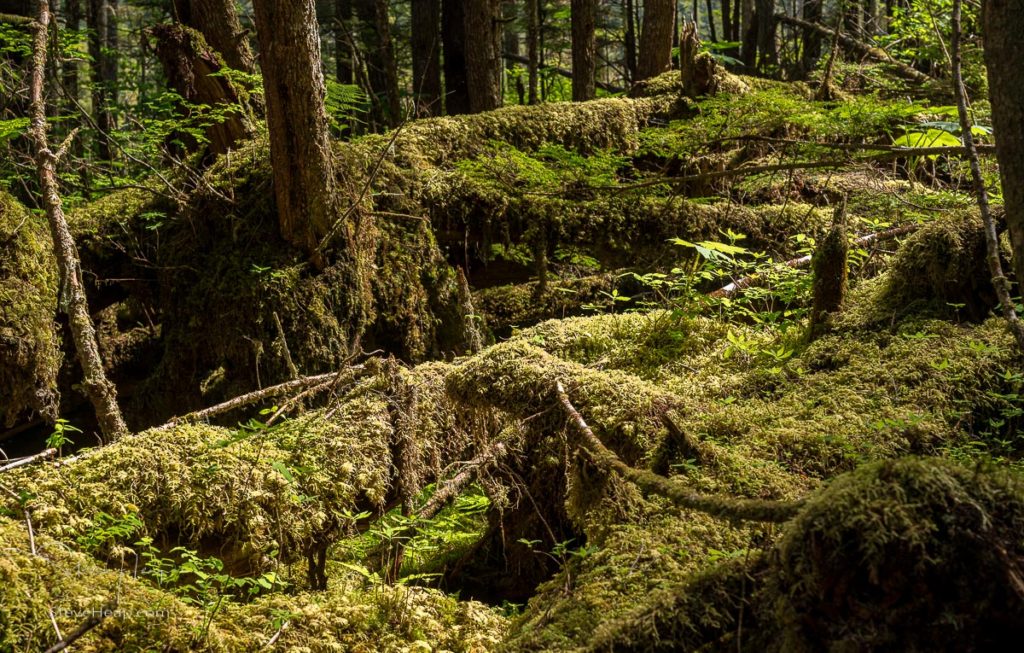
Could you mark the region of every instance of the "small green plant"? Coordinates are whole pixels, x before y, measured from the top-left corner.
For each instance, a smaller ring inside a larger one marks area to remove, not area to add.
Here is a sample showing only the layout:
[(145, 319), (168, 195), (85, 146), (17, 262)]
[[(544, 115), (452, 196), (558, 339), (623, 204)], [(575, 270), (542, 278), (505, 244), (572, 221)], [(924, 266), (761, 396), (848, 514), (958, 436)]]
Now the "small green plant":
[(46, 441), (47, 448), (58, 449), (58, 455), (62, 455), (64, 445), (74, 444), (68, 435), (74, 433), (81, 433), (82, 431), (73, 425), (66, 419), (60, 418), (55, 421), (53, 432), (48, 437)]

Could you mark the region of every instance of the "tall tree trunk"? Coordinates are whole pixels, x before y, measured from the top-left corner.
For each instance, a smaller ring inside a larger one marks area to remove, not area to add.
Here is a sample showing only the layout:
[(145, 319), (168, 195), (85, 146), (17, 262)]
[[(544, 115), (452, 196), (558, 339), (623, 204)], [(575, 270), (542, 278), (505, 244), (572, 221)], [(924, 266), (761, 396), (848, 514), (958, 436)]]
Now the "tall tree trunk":
[(500, 0), (466, 0), (463, 4), (465, 34), (473, 37), (466, 39), (465, 58), (470, 110), (473, 113), (491, 110), (500, 107), (502, 103), (501, 90), (501, 75), (502, 61), (501, 50), (502, 34)]
[(208, 150), (212, 155), (221, 155), (233, 148), (238, 141), (250, 139), (255, 131), (249, 116), (249, 112), (233, 82), (221, 74), (224, 69), (223, 59), (208, 45), (199, 31), (180, 24), (163, 24), (150, 29), (157, 41), (156, 52), (163, 66), (165, 76), (176, 92), (186, 100), (183, 111), (190, 113), (189, 105), (201, 105), (223, 109), (228, 113), (223, 121), (213, 123), (206, 127)]
[(527, 22), (528, 79), (528, 100), (530, 104), (537, 104), (539, 100), (539, 75), (540, 55), (539, 51), (540, 43), (540, 29), (539, 0), (526, 0)]
[[(714, 19), (713, 6), (712, 0), (706, 0), (707, 15), (707, 19), (709, 27), (711, 42), (717, 42), (718, 40), (716, 27)], [(723, 9), (723, 23), (725, 22), (725, 14)], [(725, 29), (723, 24), (723, 30)]]
[(440, 34), (441, 4), (440, 0), (411, 0), (411, 40), (413, 75), (413, 93), (416, 100), (417, 114), (422, 116), (437, 115), (441, 114), (441, 85), (440, 62), (441, 41)]
[[(77, 115), (77, 103), (80, 97), (79, 63), (75, 57), (69, 57), (62, 62), (62, 84), (68, 98), (66, 110), (67, 115)], [(81, 28), (83, 16), (82, 5), (82, 0), (65, 0), (63, 9), (65, 22), (65, 30), (77, 34)]]
[(672, 42), (674, 33), (675, 0), (646, 0), (640, 37), (639, 52), (636, 80), (641, 81), (656, 76), (669, 69), (671, 65)]
[(319, 256), (320, 240), (327, 235), (336, 217), (335, 195), (337, 187), (329, 139), (328, 122), (324, 105), (325, 84), (321, 68), (320, 43), (313, 0), (296, 0), (292, 2), (279, 2), (275, 0), (254, 0), (253, 5), (260, 52), (260, 64), (264, 80), (272, 168), (280, 231), (284, 239), (306, 251), (316, 261)]
[(774, 11), (774, 0), (756, 0), (756, 17), (754, 21), (757, 26), (757, 38), (758, 66), (761, 71), (765, 71), (768, 67), (777, 63), (777, 51), (775, 45), (775, 35), (776, 23)]
[(595, 83), (596, 79), (596, 0), (571, 0), (572, 68), (572, 100), (577, 101), (593, 100), (596, 95)]
[(400, 123), (402, 118), (401, 104), (397, 78), (397, 70), (391, 36), (389, 12), (387, 0), (355, 0), (356, 14), (359, 20), (361, 40), (366, 53), (367, 76), (371, 86), (369, 90), (374, 99), (378, 121), (393, 127)]
[(49, 0), (39, 0), (33, 52), (33, 62), (30, 93), (32, 106), (31, 135), (36, 147), (36, 160), (43, 205), (47, 215), (59, 271), (60, 283), (59, 306), (68, 314), (69, 324), (84, 377), (82, 385), (94, 408), (103, 435), (110, 441), (127, 434), (128, 430), (118, 406), (116, 388), (106, 377), (81, 275), (80, 261), (76, 246), (65, 218), (57, 181), (57, 165), (61, 152), (53, 153), (48, 144), (45, 100), (43, 92), (47, 53), (47, 32), (50, 20)]
[(445, 109), (448, 116), (470, 113), (469, 91), (466, 64), (466, 37), (463, 0), (442, 0), (442, 23), (443, 57), (445, 85)]
[(1024, 96), (1021, 91), (1024, 87), (1024, 41), (1020, 38), (1024, 31), (1024, 13), (1016, 0), (983, 0), (982, 5), (982, 17), (984, 36), (984, 56), (988, 74), (993, 126), (1007, 223), (1012, 247), (1014, 269), (1019, 293), (1024, 282)]
[(97, 156), (103, 160), (112, 160), (113, 147), (110, 136), (115, 128), (115, 121), (112, 108), (118, 101), (117, 76), (117, 0), (89, 0), (87, 20), (90, 29), (89, 52), (92, 59), (91, 76), (93, 86), (92, 97), (94, 120), (100, 132), (97, 136)]
[(741, 58), (747, 68), (751, 70), (755, 68), (757, 61), (756, 57), (757, 53), (757, 26), (755, 18), (755, 0), (741, 0), (742, 36), (742, 41)]
[(199, 31), (203, 36), (207, 45), (220, 54), (230, 68), (250, 73), (255, 73), (255, 61), (244, 31), (241, 25), (234, 0), (174, 0), (174, 5), (178, 20), (187, 26)]
[(352, 0), (334, 0), (335, 17), (333, 27), (333, 34), (335, 51), (336, 81), (342, 84), (353, 84), (355, 79), (354, 72), (354, 62), (355, 58), (352, 51), (352, 43), (348, 31), (351, 27), (352, 21)]
[(636, 27), (634, 0), (625, 0), (623, 7), (623, 19), (625, 23), (624, 50), (625, 48), (625, 69), (627, 73), (627, 85), (632, 83), (636, 80), (637, 60), (637, 50)]

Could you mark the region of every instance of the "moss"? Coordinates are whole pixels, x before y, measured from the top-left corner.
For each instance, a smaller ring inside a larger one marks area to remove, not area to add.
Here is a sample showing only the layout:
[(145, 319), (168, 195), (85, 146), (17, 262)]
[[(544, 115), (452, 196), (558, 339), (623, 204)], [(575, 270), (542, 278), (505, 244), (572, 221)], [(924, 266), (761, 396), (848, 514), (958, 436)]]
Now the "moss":
[(30, 411), (55, 420), (57, 403), (57, 374), (62, 360), (55, 320), (57, 309), (57, 272), (45, 219), (32, 214), (6, 193), (0, 193), (0, 424), (11, 426)]
[(1020, 572), (1024, 557), (1024, 491), (1019, 480), (996, 470), (968, 470), (941, 460), (910, 458), (867, 465), (832, 482), (787, 529), (779, 544), (773, 590), (786, 636), (773, 648), (788, 651), (845, 650), (987, 650), (1020, 636), (1024, 610)]

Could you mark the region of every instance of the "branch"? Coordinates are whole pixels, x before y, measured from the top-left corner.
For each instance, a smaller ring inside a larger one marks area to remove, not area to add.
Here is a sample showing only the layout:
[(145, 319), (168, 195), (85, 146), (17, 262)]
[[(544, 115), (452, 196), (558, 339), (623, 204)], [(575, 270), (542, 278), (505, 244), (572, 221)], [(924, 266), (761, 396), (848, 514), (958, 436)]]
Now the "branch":
[(291, 392), (333, 382), (346, 372), (357, 374), (365, 369), (364, 365), (360, 364), (336, 372), (304, 377), (245, 394), (214, 406), (174, 418), (163, 425), (153, 429), (158, 431), (173, 428), (183, 423), (199, 421), (274, 397), (287, 394)]
[(602, 468), (615, 471), (645, 492), (665, 497), (681, 508), (694, 510), (726, 519), (781, 523), (792, 519), (803, 505), (802, 501), (789, 502), (781, 501), (740, 499), (703, 495), (687, 490), (683, 486), (649, 470), (636, 469), (625, 464), (600, 441), (571, 402), (562, 384), (559, 380), (555, 387), (557, 396), (563, 408), (581, 437), (580, 446), (588, 451), (595, 463)]
[[(920, 225), (916, 224), (910, 224), (889, 229), (885, 231), (872, 233), (853, 240), (855, 246), (863, 247), (878, 241), (890, 240), (916, 231)], [(740, 291), (752, 286), (764, 276), (760, 274), (752, 274), (729, 284), (713, 292), (709, 296), (715, 298), (731, 298)], [(811, 263), (812, 255), (806, 255), (777, 264), (773, 269), (779, 269), (787, 267), (797, 269), (805, 267)]]
[(34, 455), (29, 456), (17, 459), (1, 467), (0, 468), (0, 473), (8, 471), (31, 464), (31, 463), (51, 457), (57, 453), (56, 448), (49, 448)]
[(108, 606), (104, 606), (99, 611), (93, 610), (89, 618), (78, 627), (71, 635), (50, 647), (44, 653), (57, 653), (64, 650), (76, 641), (101, 623), (105, 619), (113, 613), (113, 608)]

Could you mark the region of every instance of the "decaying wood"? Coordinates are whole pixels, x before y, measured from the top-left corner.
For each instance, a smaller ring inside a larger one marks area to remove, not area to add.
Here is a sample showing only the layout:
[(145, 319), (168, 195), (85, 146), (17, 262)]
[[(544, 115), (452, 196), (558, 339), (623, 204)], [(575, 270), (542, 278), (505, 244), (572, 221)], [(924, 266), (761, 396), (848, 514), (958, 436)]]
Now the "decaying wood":
[(735, 499), (702, 495), (688, 490), (680, 484), (653, 472), (634, 468), (621, 461), (616, 454), (607, 448), (595, 434), (571, 402), (562, 383), (558, 381), (555, 385), (556, 397), (580, 436), (579, 446), (587, 451), (592, 461), (602, 468), (614, 471), (646, 492), (667, 498), (681, 508), (693, 510), (728, 519), (779, 523), (787, 521), (796, 515), (803, 503), (797, 502)]
[(101, 431), (107, 439), (113, 440), (127, 434), (128, 430), (118, 405), (116, 388), (106, 377), (82, 279), (79, 254), (65, 217), (57, 179), (57, 158), (48, 143), (44, 86), (47, 52), (47, 40), (50, 17), (49, 3), (45, 0), (40, 0), (33, 44), (33, 61), (30, 92), (32, 104), (30, 133), (36, 148), (36, 162), (43, 205), (47, 215), (60, 277), (59, 309), (67, 313), (74, 343), (84, 376), (82, 385), (95, 410)]
[(66, 649), (76, 641), (103, 622), (106, 618), (114, 613), (115, 608), (111, 606), (105, 606), (97, 610), (90, 611), (90, 615), (79, 627), (66, 638), (46, 649), (45, 653), (57, 653)]

